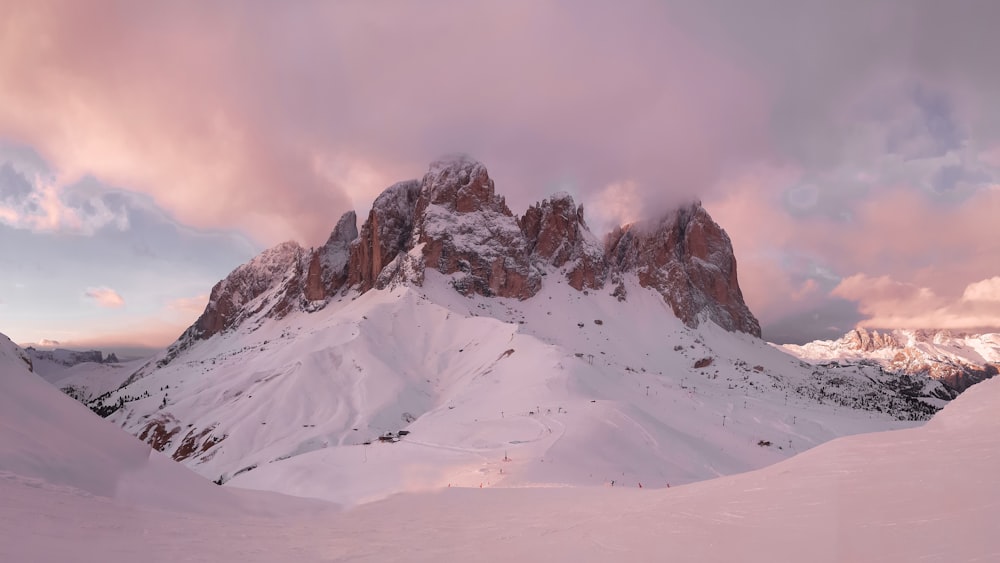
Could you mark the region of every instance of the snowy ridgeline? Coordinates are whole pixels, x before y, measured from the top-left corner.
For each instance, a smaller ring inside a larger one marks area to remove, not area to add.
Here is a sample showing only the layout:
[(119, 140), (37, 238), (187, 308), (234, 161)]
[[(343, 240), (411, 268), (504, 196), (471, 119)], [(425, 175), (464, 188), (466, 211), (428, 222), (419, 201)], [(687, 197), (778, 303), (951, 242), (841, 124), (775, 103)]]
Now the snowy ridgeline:
[[(348, 506), (377, 500), (398, 492), (456, 487), (601, 486), (663, 488), (764, 467), (841, 435), (911, 426), (927, 418), (950, 397), (933, 380), (888, 375), (876, 366), (815, 367), (804, 363), (749, 335), (724, 331), (709, 322), (694, 330), (679, 322), (659, 294), (626, 275), (628, 300), (620, 301), (607, 290), (580, 292), (570, 288), (561, 272), (553, 269), (539, 294), (527, 301), (459, 295), (447, 277), (429, 269), (423, 286), (347, 295), (329, 303), (321, 313), (294, 312), (279, 320), (261, 314), (207, 340), (187, 340), (140, 370), (128, 385), (90, 404), (118, 425), (211, 480), (230, 485), (325, 499)], [(267, 311), (251, 302), (249, 310)]]
[(0, 337), (0, 541), (0, 561), (70, 561), (92, 556), (106, 562), (229, 561), (504, 561), (782, 561), (991, 561), (1000, 551), (995, 525), (1000, 514), (1000, 441), (995, 406), (1000, 400), (1000, 380), (985, 381), (966, 392), (923, 427), (842, 438), (758, 471), (666, 489), (629, 487), (457, 488), (395, 496), (338, 514), (308, 501), (211, 485), (150, 451), (29, 373), (15, 346)]
[(806, 361), (816, 363), (873, 363), (888, 371), (915, 376), (927, 376), (944, 383), (956, 391), (960, 392), (977, 383), (1000, 373), (1000, 333), (972, 334), (942, 330), (914, 330), (870, 331), (860, 328), (851, 331), (838, 340), (816, 341), (801, 345), (782, 345), (781, 349)]

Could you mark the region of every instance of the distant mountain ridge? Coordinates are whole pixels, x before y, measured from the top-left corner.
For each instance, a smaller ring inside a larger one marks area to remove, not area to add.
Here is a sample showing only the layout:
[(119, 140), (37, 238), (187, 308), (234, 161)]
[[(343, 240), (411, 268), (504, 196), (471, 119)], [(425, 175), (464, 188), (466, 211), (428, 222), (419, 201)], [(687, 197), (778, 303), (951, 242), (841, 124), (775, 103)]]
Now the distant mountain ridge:
[(64, 349), (45, 350), (28, 345), (23, 351), (31, 361), (34, 372), (69, 396), (81, 402), (86, 403), (117, 388), (148, 359), (129, 359), (121, 362), (115, 353), (108, 353), (98, 350), (88, 350), (84, 351)]
[(46, 361), (56, 363), (68, 367), (82, 363), (90, 362), (97, 363), (119, 363), (119, 360), (114, 352), (106, 354), (99, 350), (93, 350), (81, 351), (57, 348), (52, 350), (41, 350), (29, 345), (23, 350), (35, 361)]
[(836, 340), (816, 341), (801, 345), (782, 345), (782, 349), (802, 359), (813, 363), (834, 361), (849, 362), (864, 360), (875, 361), (888, 371), (916, 376), (921, 375), (941, 381), (959, 393), (970, 386), (997, 375), (1000, 370), (1000, 333), (978, 334), (947, 330), (908, 330), (870, 331), (858, 327)]

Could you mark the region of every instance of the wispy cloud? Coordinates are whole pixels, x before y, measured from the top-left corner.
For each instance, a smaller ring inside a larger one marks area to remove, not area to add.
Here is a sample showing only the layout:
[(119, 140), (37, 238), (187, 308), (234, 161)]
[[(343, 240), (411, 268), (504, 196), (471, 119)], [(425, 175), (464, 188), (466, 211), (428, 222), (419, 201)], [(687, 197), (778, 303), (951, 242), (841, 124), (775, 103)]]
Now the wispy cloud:
[(125, 304), (124, 299), (113, 289), (106, 287), (98, 287), (94, 288), (89, 288), (84, 292), (84, 296), (95, 301), (99, 306), (109, 308), (122, 308)]
[(106, 193), (91, 193), (68, 186), (58, 185), (56, 179), (50, 175), (35, 171), (23, 170), (11, 160), (4, 161), (4, 154), (0, 150), (0, 225), (37, 232), (90, 235), (105, 227), (110, 226), (119, 230), (128, 230), (129, 218), (125, 208), (111, 204)]

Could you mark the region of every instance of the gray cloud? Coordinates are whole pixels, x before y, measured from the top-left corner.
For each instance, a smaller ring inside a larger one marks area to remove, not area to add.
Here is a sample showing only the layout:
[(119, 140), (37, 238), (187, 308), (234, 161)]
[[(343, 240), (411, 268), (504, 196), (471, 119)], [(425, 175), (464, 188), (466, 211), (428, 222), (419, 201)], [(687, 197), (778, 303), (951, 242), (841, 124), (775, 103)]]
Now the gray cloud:
[(792, 314), (769, 324), (763, 330), (762, 337), (771, 342), (801, 344), (815, 340), (837, 339), (865, 319), (865, 315), (861, 314), (856, 303), (846, 300), (833, 298), (828, 300), (809, 310)]
[(4, 162), (0, 167), (0, 201), (8, 202), (15, 204), (23, 202), (33, 191), (32, 184), (21, 172), (17, 170), (8, 162)]

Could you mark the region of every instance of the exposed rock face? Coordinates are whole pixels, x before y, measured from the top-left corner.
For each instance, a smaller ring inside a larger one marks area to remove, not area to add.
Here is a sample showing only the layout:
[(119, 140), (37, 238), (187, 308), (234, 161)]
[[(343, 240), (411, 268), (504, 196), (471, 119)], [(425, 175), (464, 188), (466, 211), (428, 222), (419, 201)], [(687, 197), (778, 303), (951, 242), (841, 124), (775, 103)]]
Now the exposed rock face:
[(302, 262), (304, 249), (295, 242), (286, 242), (265, 251), (246, 264), (240, 266), (212, 288), (209, 303), (203, 313), (188, 332), (196, 338), (206, 338), (239, 324), (242, 320), (269, 308), (277, 318), (288, 313), (292, 298), (286, 288), (298, 286), (302, 276)]
[(342, 216), (325, 244), (312, 252), (308, 268), (304, 290), (304, 297), (310, 301), (321, 301), (332, 295), (344, 286), (348, 279), (348, 266), (350, 255), (351, 243), (358, 238), (357, 220), (355, 211), (349, 211)]
[(565, 267), (566, 275), (570, 285), (579, 291), (585, 288), (596, 289), (602, 287), (606, 281), (607, 265), (602, 248), (585, 223), (583, 205), (577, 207), (569, 194), (559, 193), (529, 208), (520, 221), (521, 228), (528, 240), (532, 257), (560, 268)]
[(422, 244), (424, 264), (445, 274), (457, 274), (452, 281), (455, 288), (464, 294), (475, 293), (482, 295), (523, 299), (533, 296), (541, 287), (540, 275), (531, 267), (529, 244), (503, 198), (494, 192), (494, 183), (481, 163), (464, 156), (454, 156), (435, 162), (423, 179), (415, 211), (414, 245)]
[(603, 244), (588, 230), (582, 206), (577, 206), (569, 194), (560, 193), (531, 206), (521, 218), (514, 217), (483, 164), (460, 154), (435, 161), (422, 179), (400, 182), (386, 189), (375, 201), (359, 233), (355, 212), (344, 213), (324, 246), (307, 251), (295, 243), (285, 243), (267, 251), (237, 269), (213, 288), (210, 303), (200, 318), (171, 349), (172, 354), (195, 340), (209, 337), (259, 314), (279, 318), (294, 310), (316, 311), (339, 292), (351, 290), (362, 292), (405, 284), (422, 285), (426, 267), (450, 276), (452, 285), (461, 293), (522, 299), (533, 297), (540, 289), (544, 270), (558, 268), (575, 290), (602, 289), (610, 279), (619, 300), (627, 299), (623, 275), (635, 273), (641, 285), (657, 289), (679, 318), (691, 326), (706, 318), (727, 329), (760, 335), (759, 325), (744, 303), (736, 278), (736, 263), (728, 236), (697, 203), (680, 209), (653, 223), (616, 228)]
[(689, 325), (696, 325), (702, 315), (728, 330), (745, 332), (760, 337), (760, 325), (744, 302), (737, 280), (736, 262), (729, 237), (711, 218), (698, 202), (681, 208), (652, 224), (627, 226), (615, 229), (607, 238), (606, 251), (612, 269), (619, 272), (635, 271), (642, 286), (655, 288), (671, 306), (676, 316)]
[(394, 259), (400, 251), (405, 251), (413, 230), (414, 212), (421, 186), (417, 181), (412, 180), (395, 184), (387, 189), (376, 199), (358, 238), (350, 246), (347, 285), (363, 292), (376, 287), (376, 281), (383, 268)]
[(887, 333), (881, 334), (876, 330), (869, 333), (865, 328), (858, 328), (849, 332), (844, 336), (845, 344), (849, 349), (870, 352), (882, 349), (892, 349), (900, 347), (891, 333)]

